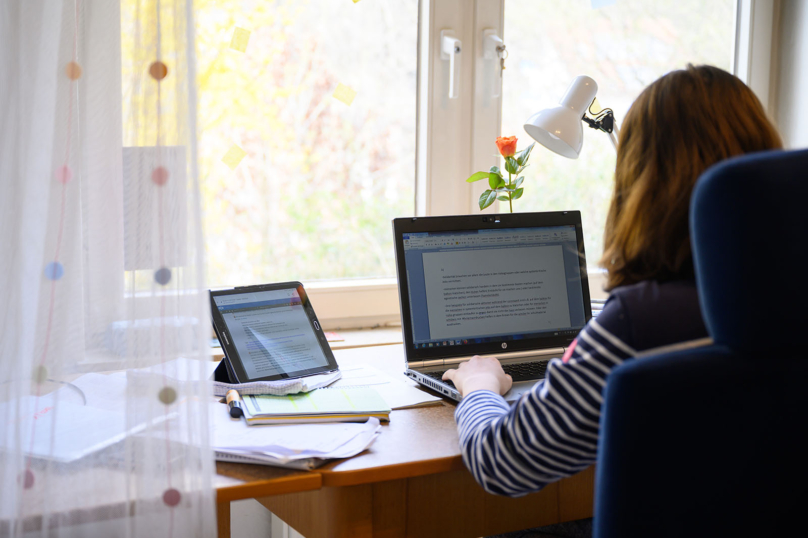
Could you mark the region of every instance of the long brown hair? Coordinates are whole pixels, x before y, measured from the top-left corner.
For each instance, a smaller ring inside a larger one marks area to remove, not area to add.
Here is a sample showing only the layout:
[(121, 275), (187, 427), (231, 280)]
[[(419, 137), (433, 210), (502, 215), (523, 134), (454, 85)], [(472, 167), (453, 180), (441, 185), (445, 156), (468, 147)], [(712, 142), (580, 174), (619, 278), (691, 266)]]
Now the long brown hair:
[(708, 167), (724, 159), (746, 153), (783, 147), (781, 139), (756, 96), (740, 79), (716, 67), (688, 65), (686, 69), (670, 72), (647, 87), (632, 105), (624, 120), (619, 139), (614, 191), (605, 226), (603, 257), (600, 262), (608, 271), (607, 290), (649, 279), (661, 281), (694, 277), (688, 226), (689, 199), (697, 179)]

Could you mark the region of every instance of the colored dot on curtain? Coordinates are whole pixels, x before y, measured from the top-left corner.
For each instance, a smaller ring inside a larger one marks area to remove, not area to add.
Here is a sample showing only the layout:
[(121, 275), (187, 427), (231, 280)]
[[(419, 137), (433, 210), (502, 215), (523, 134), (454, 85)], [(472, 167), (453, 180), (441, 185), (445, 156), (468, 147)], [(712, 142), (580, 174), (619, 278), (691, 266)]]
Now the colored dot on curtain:
[(173, 507), (179, 504), (181, 500), (181, 495), (179, 491), (174, 488), (170, 488), (164, 492), (163, 499), (164, 503), (169, 506)]
[(23, 484), (24, 489), (29, 489), (33, 487), (35, 480), (34, 473), (29, 469), (27, 469), (21, 473), (19, 479)]
[(158, 81), (162, 80), (168, 75), (168, 69), (164, 62), (156, 61), (150, 64), (149, 71), (151, 77)]
[(78, 63), (71, 61), (66, 65), (65, 72), (67, 76), (70, 80), (77, 80), (81, 77), (82, 73), (82, 68)]
[(73, 175), (71, 168), (67, 165), (63, 165), (56, 169), (55, 176), (56, 180), (63, 184), (68, 183), (72, 179)]
[(46, 265), (44, 273), (46, 278), (54, 281), (58, 280), (62, 277), (64, 273), (64, 269), (62, 264), (56, 261), (54, 261)]
[(156, 185), (161, 186), (167, 182), (169, 177), (169, 173), (167, 169), (161, 166), (154, 169), (151, 176), (152, 180)]
[(35, 369), (33, 373), (33, 379), (37, 384), (41, 384), (45, 382), (48, 378), (48, 371), (46, 367), (42, 365), (38, 365)]
[(174, 388), (166, 386), (161, 389), (158, 395), (159, 400), (165, 405), (169, 405), (173, 403), (176, 399), (177, 394)]
[(154, 272), (154, 278), (157, 283), (161, 285), (165, 285), (169, 283), (171, 279), (171, 269), (163, 267)]

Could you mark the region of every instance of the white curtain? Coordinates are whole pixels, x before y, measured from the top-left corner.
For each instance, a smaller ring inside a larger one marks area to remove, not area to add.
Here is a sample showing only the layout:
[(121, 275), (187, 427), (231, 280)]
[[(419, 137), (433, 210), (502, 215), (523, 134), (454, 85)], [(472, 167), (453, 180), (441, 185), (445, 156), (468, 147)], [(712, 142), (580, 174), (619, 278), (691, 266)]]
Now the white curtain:
[(209, 446), (207, 385), (196, 381), (208, 375), (209, 316), (204, 281), (200, 207), (196, 162), (196, 108), (192, 0), (13, 0), (0, 2), (0, 351), (0, 536), (209, 536), (215, 534), (214, 463)]

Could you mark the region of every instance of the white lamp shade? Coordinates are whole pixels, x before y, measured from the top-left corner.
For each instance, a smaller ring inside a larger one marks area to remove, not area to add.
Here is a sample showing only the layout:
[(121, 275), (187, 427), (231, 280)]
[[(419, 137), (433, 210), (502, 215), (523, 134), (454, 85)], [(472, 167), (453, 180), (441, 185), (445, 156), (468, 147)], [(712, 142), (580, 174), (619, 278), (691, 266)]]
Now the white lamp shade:
[(528, 135), (547, 148), (556, 153), (572, 159), (577, 159), (581, 151), (583, 140), (583, 131), (582, 120), (587, 108), (593, 101), (597, 93), (597, 84), (591, 77), (581, 75), (575, 79), (560, 102), (556, 107), (545, 109), (531, 116), (523, 127)]

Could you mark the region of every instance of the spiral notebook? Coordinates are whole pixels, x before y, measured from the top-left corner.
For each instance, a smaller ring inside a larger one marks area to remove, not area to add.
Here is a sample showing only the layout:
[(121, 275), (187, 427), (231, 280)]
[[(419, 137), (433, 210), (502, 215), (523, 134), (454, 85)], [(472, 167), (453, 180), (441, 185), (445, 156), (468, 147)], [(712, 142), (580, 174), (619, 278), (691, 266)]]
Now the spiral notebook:
[(275, 458), (271, 456), (255, 453), (245, 454), (236, 454), (231, 452), (215, 451), (215, 457), (216, 461), (239, 463), (277, 466), (287, 468), (303, 470), (312, 470), (326, 463), (331, 458), (308, 458), (297, 460), (283, 460)]

